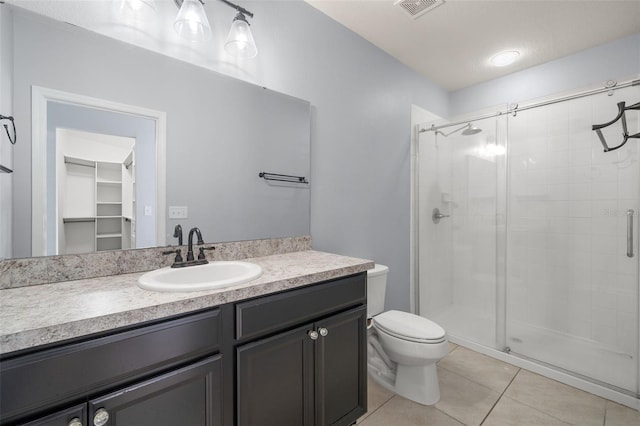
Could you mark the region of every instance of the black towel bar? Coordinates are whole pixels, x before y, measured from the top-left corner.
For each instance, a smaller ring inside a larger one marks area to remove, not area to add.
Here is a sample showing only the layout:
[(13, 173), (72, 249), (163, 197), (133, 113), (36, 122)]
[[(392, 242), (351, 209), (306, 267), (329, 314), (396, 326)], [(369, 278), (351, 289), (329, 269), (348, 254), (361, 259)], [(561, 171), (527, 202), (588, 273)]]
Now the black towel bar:
[(258, 176), (266, 180), (286, 182), (293, 183), (297, 183), (308, 184), (306, 177), (302, 176), (298, 176), (279, 174), (264, 172), (260, 172)]

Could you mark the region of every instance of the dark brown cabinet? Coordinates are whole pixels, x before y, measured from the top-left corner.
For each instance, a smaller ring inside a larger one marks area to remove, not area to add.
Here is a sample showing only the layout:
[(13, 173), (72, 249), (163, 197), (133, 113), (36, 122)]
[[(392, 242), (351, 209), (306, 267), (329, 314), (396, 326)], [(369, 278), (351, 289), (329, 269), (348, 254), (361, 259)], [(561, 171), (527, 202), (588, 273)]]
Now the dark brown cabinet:
[(257, 425), (314, 425), (313, 379), (314, 371), (314, 342), (306, 335), (312, 326), (308, 325), (278, 335), (241, 346), (237, 350), (237, 424), (242, 426)]
[(238, 425), (244, 426), (265, 425), (291, 425), (310, 426), (349, 425), (366, 412), (366, 307), (361, 307), (271, 337), (238, 347), (237, 352), (237, 392), (238, 408), (237, 413)]
[(24, 426), (83, 426), (87, 424), (85, 420), (86, 418), (86, 404), (83, 404), (58, 412), (45, 417), (25, 424)]
[(25, 426), (71, 426), (102, 425), (171, 426), (182, 425), (205, 426), (218, 426), (222, 424), (220, 401), (221, 391), (221, 356), (216, 356), (143, 382), (132, 385), (103, 396), (90, 400), (88, 404), (82, 404), (46, 417), (29, 422)]
[(316, 341), (315, 355), (316, 361), (315, 375), (316, 379), (315, 393), (316, 397), (316, 425), (347, 425), (353, 423), (367, 411), (367, 376), (366, 307), (361, 307), (317, 322), (317, 330), (328, 330), (324, 337), (320, 331), (320, 336)]
[(100, 425), (99, 418), (105, 419), (103, 425), (170, 426), (182, 425), (205, 426), (220, 426), (222, 421), (221, 410), (221, 356), (215, 356), (169, 373), (89, 401), (88, 419), (90, 425)]
[[(292, 425), (309, 426), (350, 425), (366, 412), (367, 403), (366, 390), (366, 306), (362, 306), (322, 318), (287, 331), (239, 346), (236, 350), (237, 367), (237, 424), (242, 426), (267, 425)], [(267, 302), (261, 303), (258, 308), (266, 315), (271, 307), (277, 308), (273, 315), (281, 316), (285, 323), (287, 317), (299, 317), (296, 309), (285, 309), (283, 301), (300, 302), (301, 297), (307, 301), (305, 315), (313, 315), (314, 311), (309, 305), (323, 306), (333, 303), (331, 294), (324, 294), (325, 298), (319, 301), (311, 297), (318, 289), (310, 288), (306, 295), (302, 292), (279, 295), (274, 298), (273, 305)], [(352, 285), (352, 290), (365, 283), (355, 280), (351, 282), (342, 282), (343, 290)], [(244, 306), (239, 315), (251, 316), (256, 313)], [(332, 295), (339, 300), (344, 297), (344, 293)], [(352, 294), (363, 294), (356, 291)], [(301, 306), (294, 302), (293, 306)]]
[(230, 426), (234, 425), (255, 426), (276, 425), (299, 426), (351, 425), (366, 411), (366, 272), (355, 275), (225, 305), (171, 319), (87, 337), (80, 340), (16, 355), (5, 355), (0, 361), (0, 425), (59, 426)]

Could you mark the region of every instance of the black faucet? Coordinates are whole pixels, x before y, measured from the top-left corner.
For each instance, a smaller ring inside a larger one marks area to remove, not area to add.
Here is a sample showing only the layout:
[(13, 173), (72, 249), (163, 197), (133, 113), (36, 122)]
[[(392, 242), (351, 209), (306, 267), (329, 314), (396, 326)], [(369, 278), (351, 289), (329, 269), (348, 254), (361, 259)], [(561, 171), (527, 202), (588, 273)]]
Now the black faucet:
[(174, 231), (173, 237), (176, 238), (178, 238), (178, 245), (181, 246), (183, 245), (183, 237), (182, 228), (180, 224), (179, 224), (175, 226)]
[[(173, 268), (179, 268), (197, 265), (203, 265), (208, 263), (205, 254), (205, 250), (214, 250), (216, 247), (199, 247), (199, 254), (197, 260), (194, 259), (193, 248), (193, 235), (196, 234), (197, 238), (196, 244), (201, 246), (205, 244), (202, 237), (201, 231), (196, 226), (189, 231), (188, 238), (188, 250), (186, 260), (182, 259), (180, 247), (174, 250), (166, 251), (162, 254), (176, 254), (174, 262), (171, 266)], [(182, 245), (183, 241), (182, 229), (180, 225), (176, 225), (173, 236), (177, 238), (180, 246)]]
[(190, 262), (194, 261), (193, 246), (193, 234), (195, 233), (197, 237), (197, 244), (199, 245), (203, 245), (204, 243), (201, 232), (196, 226), (189, 231), (188, 238), (188, 249), (186, 261)]

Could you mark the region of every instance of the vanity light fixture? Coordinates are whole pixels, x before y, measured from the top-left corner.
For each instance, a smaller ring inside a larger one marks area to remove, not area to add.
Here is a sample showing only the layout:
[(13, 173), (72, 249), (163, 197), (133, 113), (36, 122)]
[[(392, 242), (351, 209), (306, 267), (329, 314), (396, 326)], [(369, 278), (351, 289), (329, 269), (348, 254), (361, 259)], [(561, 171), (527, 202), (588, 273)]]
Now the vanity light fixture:
[(178, 13), (174, 22), (174, 28), (178, 35), (190, 41), (197, 42), (208, 41), (211, 37), (211, 27), (203, 7), (204, 3), (202, 0), (174, 0), (179, 9)]
[[(198, 42), (207, 40), (211, 38), (211, 28), (204, 9), (204, 0), (173, 0), (179, 9), (178, 14), (174, 23), (174, 27), (176, 31), (180, 36), (189, 40)], [(225, 50), (231, 55), (244, 58), (254, 58), (257, 54), (257, 50), (247, 17), (253, 18), (253, 13), (240, 6), (233, 3), (227, 0), (219, 0), (237, 11), (236, 15), (232, 22), (231, 28), (225, 42)]]
[(491, 64), (495, 66), (501, 67), (509, 65), (513, 63), (519, 56), (521, 52), (514, 50), (506, 51), (497, 54), (493, 56), (490, 60)]
[(243, 58), (254, 58), (257, 54), (257, 49), (250, 29), (250, 25), (243, 13), (239, 11), (234, 19), (229, 33), (225, 42), (225, 50), (232, 55)]
[(158, 18), (158, 13), (157, 8), (154, 0), (122, 0), (120, 4), (120, 9), (125, 12), (130, 16), (136, 19), (144, 21), (150, 21)]

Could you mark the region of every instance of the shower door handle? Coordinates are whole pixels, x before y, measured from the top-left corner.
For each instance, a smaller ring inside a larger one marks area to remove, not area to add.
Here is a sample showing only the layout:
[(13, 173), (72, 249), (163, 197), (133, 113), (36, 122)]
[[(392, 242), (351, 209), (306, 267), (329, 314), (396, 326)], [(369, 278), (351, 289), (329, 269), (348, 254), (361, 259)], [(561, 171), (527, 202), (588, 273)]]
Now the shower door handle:
[(627, 257), (631, 258), (634, 257), (633, 246), (633, 222), (634, 210), (630, 208), (627, 212)]

